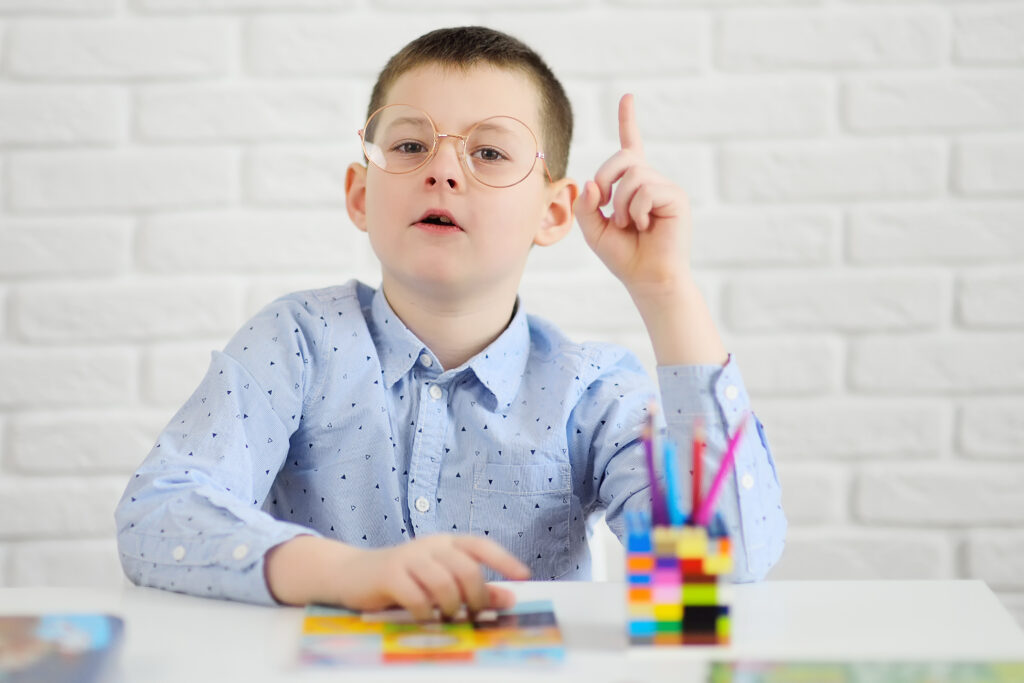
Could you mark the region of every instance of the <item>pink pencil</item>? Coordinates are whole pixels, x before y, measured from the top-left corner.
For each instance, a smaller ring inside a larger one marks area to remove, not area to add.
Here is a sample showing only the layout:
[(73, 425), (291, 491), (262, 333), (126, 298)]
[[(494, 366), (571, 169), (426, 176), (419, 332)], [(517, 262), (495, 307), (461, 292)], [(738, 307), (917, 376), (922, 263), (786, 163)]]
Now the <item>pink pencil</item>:
[(717, 498), (724, 483), (725, 478), (734, 465), (735, 451), (749, 417), (749, 412), (745, 412), (736, 430), (728, 443), (727, 450), (713, 481), (707, 497), (703, 502), (697, 514), (697, 524), (704, 525), (708, 524), (712, 512)]

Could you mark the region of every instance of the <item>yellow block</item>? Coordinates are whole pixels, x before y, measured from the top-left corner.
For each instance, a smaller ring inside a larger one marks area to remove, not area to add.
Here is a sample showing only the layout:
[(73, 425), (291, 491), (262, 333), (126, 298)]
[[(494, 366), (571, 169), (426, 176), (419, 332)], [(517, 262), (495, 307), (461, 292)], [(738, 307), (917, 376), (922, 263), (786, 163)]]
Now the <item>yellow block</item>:
[(707, 531), (702, 527), (686, 526), (682, 528), (677, 544), (677, 555), (682, 558), (686, 559), (703, 557), (708, 554), (708, 542)]
[(676, 603), (674, 604), (654, 604), (654, 617), (656, 621), (681, 621), (683, 612), (681, 604)]
[(628, 604), (628, 615), (632, 618), (636, 618), (655, 619), (655, 609), (653, 603), (631, 603)]

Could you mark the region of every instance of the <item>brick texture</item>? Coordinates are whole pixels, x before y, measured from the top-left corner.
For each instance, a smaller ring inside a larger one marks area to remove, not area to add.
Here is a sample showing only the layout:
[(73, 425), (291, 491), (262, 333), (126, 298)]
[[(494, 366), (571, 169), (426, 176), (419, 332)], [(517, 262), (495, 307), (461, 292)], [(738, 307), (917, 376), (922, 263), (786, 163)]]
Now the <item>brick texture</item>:
[[(0, 501), (0, 585), (50, 584), (104, 585), (123, 580), (114, 554), (112, 509), (131, 472), (238, 325), (268, 301), (289, 290), (381, 277), (368, 241), (346, 216), (344, 185), (348, 164), (363, 161), (358, 138), (374, 79), (390, 55), (419, 34), (440, 26), (482, 23), (509, 31), (537, 49), (560, 77), (573, 104), (575, 126), (568, 174), (582, 183), (618, 148), (616, 104), (622, 92), (634, 92), (648, 161), (685, 192), (693, 209), (690, 263), (728, 349), (734, 353), (772, 446), (791, 526), (778, 578), (982, 578), (1024, 622), (1024, 213), (1024, 7), (1020, 2), (847, 2), (663, 0), (538, 1), (296, 0), (0, 0)], [(557, 246), (533, 249), (520, 292), (529, 311), (558, 323), (570, 336), (623, 343), (652, 371), (657, 361), (629, 295), (575, 232)], [(621, 576), (621, 551), (603, 535), (608, 564), (600, 575)]]

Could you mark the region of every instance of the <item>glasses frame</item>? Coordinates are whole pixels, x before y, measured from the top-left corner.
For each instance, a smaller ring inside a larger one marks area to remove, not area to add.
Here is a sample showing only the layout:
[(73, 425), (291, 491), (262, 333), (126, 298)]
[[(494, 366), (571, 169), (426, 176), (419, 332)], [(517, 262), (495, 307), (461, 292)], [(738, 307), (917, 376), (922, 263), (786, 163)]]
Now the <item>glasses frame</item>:
[[(427, 112), (414, 105), (399, 103), (392, 103), (378, 108), (369, 115), (363, 127), (357, 131), (363, 152), (367, 162), (386, 173), (397, 175), (412, 173), (426, 166), (436, 155), (441, 143), (442, 138), (453, 138), (462, 142), (461, 146), (457, 146), (457, 153), (461, 163), (469, 176), (478, 182), (486, 186), (496, 188), (505, 188), (512, 187), (522, 182), (532, 174), (535, 167), (537, 159), (541, 160), (549, 182), (553, 182), (544, 153), (541, 149), (536, 136), (530, 127), (523, 121), (515, 117), (503, 115), (489, 117), (474, 124), (464, 134), (450, 133), (440, 133), (436, 124)], [(530, 168), (522, 178), (507, 185), (494, 185), (481, 180), (473, 171), (466, 157), (466, 141), (478, 126), (493, 118), (508, 118), (518, 122), (529, 132), (534, 142), (536, 153)], [(393, 171), (382, 167), (373, 161), (366, 148), (364, 133), (370, 121), (381, 111), (388, 107), (405, 106), (422, 112), (430, 123), (433, 131), (433, 146), (424, 160), (416, 166), (410, 169), (402, 171)]]

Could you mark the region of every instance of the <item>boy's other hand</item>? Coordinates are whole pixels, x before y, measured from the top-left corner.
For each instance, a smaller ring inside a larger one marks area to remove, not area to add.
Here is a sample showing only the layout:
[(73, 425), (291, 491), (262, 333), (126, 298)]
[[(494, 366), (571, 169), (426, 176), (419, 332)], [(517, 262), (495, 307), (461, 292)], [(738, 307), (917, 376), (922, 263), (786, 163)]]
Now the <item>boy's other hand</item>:
[[(683, 190), (650, 167), (645, 160), (632, 94), (625, 94), (619, 102), (619, 125), (620, 149), (599, 168), (593, 179), (586, 182), (573, 208), (588, 244), (635, 297), (660, 294), (677, 286), (689, 276), (690, 215), (687, 198)], [(607, 218), (600, 208), (611, 201), (612, 213)]]
[(530, 569), (502, 547), (491, 540), (473, 536), (440, 534), (422, 537), (398, 546), (364, 551), (354, 555), (341, 569), (341, 580), (347, 586), (343, 591), (343, 604), (352, 609), (373, 610), (399, 606), (409, 611), (416, 619), (425, 620), (433, 616), (435, 606), (446, 618), (455, 615), (463, 604), (471, 614), (489, 608), (502, 609), (514, 606), (514, 594), (507, 589), (485, 583), (481, 565), (486, 565), (509, 579), (524, 580), (530, 577)]

